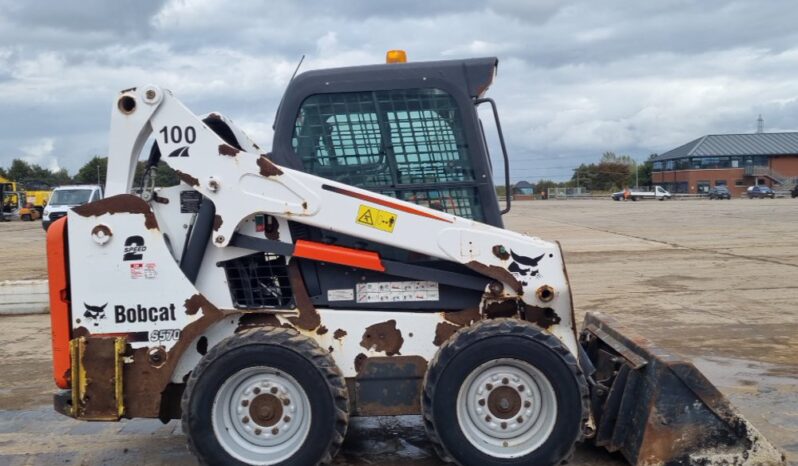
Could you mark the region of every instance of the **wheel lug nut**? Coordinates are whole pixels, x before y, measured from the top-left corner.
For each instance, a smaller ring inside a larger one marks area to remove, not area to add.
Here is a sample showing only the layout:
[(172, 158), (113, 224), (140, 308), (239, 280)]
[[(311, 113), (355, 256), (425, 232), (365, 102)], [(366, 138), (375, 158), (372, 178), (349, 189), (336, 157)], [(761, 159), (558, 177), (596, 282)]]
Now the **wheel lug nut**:
[(489, 383), (485, 385), (487, 390), (491, 390), (493, 389), (493, 385)]
[(531, 402), (527, 400), (527, 401), (524, 402), (524, 407), (529, 408), (531, 406)]
[(277, 435), (279, 433), (279, 429), (277, 428), (273, 428), (271, 432), (272, 432), (273, 435)]
[(247, 407), (249, 405), (249, 401), (247, 400), (243, 400), (241, 404), (243, 405), (241, 406)]
[(503, 378), (502, 380), (502, 384), (506, 385), (509, 384), (509, 379), (507, 378)]
[(262, 390), (258, 387), (255, 387), (253, 390), (253, 391), (255, 394), (259, 394), (261, 391)]
[(254, 433), (257, 435), (261, 435), (262, 431), (262, 430), (258, 428), (254, 430)]
[(283, 398), (283, 403), (286, 407), (287, 406), (290, 404), (290, 399), (286, 398), (284, 400)]
[(506, 429), (507, 427), (507, 423), (505, 422), (503, 422), (500, 424), (502, 429)]
[(523, 417), (520, 416), (516, 419), (519, 424), (523, 422)]
[(272, 394), (276, 394), (278, 391), (277, 387), (272, 387), (270, 391), (271, 391)]
[(250, 420), (250, 418), (246, 416), (242, 418), (242, 422), (244, 423), (248, 423)]
[(523, 385), (519, 385), (517, 389), (519, 392), (523, 392), (525, 391), (525, 387)]
[(491, 422), (491, 418), (492, 419), (490, 415), (486, 415), (485, 420), (487, 422)]
[(486, 403), (484, 399), (480, 399), (478, 402), (479, 405), (481, 406), (485, 406)]
[(285, 423), (289, 423), (291, 421), (291, 417), (289, 416), (285, 416), (283, 420), (284, 420)]

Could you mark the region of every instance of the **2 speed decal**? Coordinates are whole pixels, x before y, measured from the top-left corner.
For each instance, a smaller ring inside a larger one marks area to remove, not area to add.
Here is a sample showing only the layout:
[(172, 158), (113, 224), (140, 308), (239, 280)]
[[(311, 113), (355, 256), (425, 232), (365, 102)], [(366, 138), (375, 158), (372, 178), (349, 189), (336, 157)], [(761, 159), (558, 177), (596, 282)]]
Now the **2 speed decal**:
[(136, 235), (126, 238), (124, 245), (123, 256), (123, 261), (134, 261), (143, 259), (143, 252), (147, 250), (144, 240), (141, 236)]

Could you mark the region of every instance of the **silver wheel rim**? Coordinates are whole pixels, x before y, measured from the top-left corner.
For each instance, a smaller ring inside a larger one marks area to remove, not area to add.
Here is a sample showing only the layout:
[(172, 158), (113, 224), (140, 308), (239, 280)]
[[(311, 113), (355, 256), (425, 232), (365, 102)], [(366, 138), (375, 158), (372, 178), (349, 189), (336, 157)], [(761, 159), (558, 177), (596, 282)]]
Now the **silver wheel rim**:
[(524, 456), (538, 449), (550, 436), (555, 426), (557, 415), (557, 396), (547, 377), (539, 369), (524, 361), (506, 358), (493, 360), (481, 365), (470, 373), (459, 390), (457, 401), (457, 415), (460, 429), (471, 445), (488, 455), (498, 458), (515, 458)]
[(271, 367), (260, 366), (243, 369), (226, 380), (216, 394), (212, 410), (212, 423), (216, 438), (228, 454), (242, 462), (255, 465), (271, 465), (288, 459), (301, 448), (307, 438), (311, 423), (311, 413), (308, 397), (301, 385), (290, 375)]

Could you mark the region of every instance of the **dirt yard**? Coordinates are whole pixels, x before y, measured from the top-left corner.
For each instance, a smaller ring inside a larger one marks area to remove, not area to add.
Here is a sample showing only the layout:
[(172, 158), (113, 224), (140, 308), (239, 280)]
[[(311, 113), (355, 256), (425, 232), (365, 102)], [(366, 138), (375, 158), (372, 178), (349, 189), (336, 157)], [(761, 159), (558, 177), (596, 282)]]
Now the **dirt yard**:
[[(608, 201), (539, 201), (515, 203), (506, 220), (508, 228), (563, 243), (578, 316), (587, 311), (604, 311), (663, 346), (690, 358), (767, 438), (786, 451), (791, 465), (798, 465), (798, 215), (798, 201), (789, 199), (733, 201), (612, 202)], [(140, 420), (109, 424), (77, 422), (52, 413), (49, 332), (47, 315), (0, 317), (5, 334), (0, 349), (0, 464), (196, 464), (186, 450), (179, 424)], [(359, 419), (351, 426), (345, 447), (336, 465), (441, 465), (426, 441), (418, 417)], [(39, 224), (0, 224), (0, 262), (4, 279), (45, 278), (43, 232)], [(582, 445), (571, 465), (623, 465), (621, 459)]]

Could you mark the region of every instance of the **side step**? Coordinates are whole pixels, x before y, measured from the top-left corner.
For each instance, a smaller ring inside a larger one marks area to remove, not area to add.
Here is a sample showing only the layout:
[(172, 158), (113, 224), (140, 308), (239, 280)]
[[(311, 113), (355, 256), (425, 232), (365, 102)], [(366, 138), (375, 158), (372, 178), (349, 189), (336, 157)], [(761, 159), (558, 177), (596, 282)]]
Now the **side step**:
[(786, 465), (786, 456), (764, 438), (693, 364), (663, 350), (641, 336), (632, 333), (617, 321), (599, 313), (587, 313), (579, 340), (595, 369), (591, 378), (591, 406), (596, 425), (595, 444), (611, 451), (620, 451), (632, 465)]

